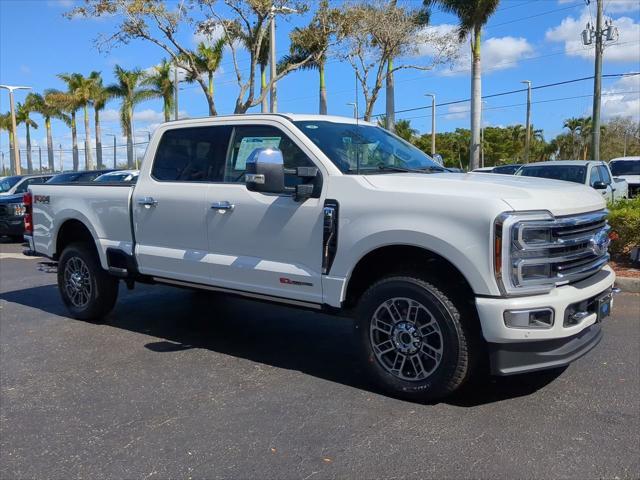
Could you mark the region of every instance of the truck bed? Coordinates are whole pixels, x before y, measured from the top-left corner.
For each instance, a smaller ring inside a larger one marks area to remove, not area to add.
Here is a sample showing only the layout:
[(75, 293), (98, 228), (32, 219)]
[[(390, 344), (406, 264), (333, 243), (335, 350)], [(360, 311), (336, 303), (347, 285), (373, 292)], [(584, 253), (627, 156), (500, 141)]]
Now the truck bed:
[(89, 229), (96, 242), (102, 266), (107, 268), (106, 251), (108, 247), (116, 247), (131, 254), (133, 239), (131, 216), (131, 202), (133, 185), (84, 183), (85, 184), (43, 184), (30, 187), (33, 198), (33, 239), (35, 250), (49, 257), (54, 258), (61, 253), (57, 250), (56, 241), (61, 228), (67, 228), (75, 221), (80, 221)]

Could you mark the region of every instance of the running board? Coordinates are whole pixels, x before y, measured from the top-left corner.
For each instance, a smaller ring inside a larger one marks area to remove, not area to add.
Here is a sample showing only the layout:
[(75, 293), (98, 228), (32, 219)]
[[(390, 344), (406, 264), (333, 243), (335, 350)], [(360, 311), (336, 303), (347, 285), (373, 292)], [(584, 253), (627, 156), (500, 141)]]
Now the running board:
[(240, 296), (256, 300), (285, 304), (317, 310), (322, 310), (322, 305), (310, 302), (287, 299), (279, 297), (236, 290), (183, 281), (158, 277), (153, 277), (153, 280), (160, 283), (176, 286), (199, 289), (231, 294)]

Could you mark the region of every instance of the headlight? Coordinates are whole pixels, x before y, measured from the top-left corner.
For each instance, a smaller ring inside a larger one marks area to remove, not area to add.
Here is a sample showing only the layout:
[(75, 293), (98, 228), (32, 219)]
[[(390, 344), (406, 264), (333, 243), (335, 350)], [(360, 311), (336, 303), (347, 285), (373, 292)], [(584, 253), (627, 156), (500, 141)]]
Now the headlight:
[(9, 206), (11, 214), (15, 216), (24, 216), (25, 212), (26, 212), (25, 207), (23, 203), (19, 203), (15, 204), (10, 204)]
[(538, 294), (548, 292), (555, 286), (579, 280), (595, 273), (607, 263), (609, 257), (607, 249), (609, 243), (606, 219), (607, 211), (602, 211), (564, 217), (555, 217), (548, 211), (505, 213), (497, 217), (494, 228), (494, 270), (497, 282), (503, 294), (508, 295)]

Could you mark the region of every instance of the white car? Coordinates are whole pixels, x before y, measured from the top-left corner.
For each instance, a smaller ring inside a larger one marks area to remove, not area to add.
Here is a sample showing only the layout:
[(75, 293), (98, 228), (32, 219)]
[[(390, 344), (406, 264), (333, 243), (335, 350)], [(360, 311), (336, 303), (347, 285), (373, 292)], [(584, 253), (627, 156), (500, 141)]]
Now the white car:
[(629, 186), (629, 197), (631, 198), (640, 194), (640, 156), (625, 157), (615, 158), (609, 162), (609, 166), (613, 175), (626, 180)]
[(550, 161), (525, 164), (514, 174), (518, 176), (536, 177), (559, 180), (587, 185), (599, 191), (607, 201), (615, 202), (623, 198), (628, 198), (628, 186), (626, 180), (613, 177), (606, 162), (596, 161), (564, 160), (566, 161)]
[(93, 180), (94, 182), (105, 183), (135, 183), (139, 175), (139, 170), (116, 170), (103, 174), (99, 176)]
[(59, 292), (71, 315), (82, 320), (106, 317), (116, 302), (119, 279), (132, 288), (138, 282), (216, 291), (354, 318), (363, 367), (382, 389), (416, 401), (444, 397), (462, 386), (480, 365), (488, 361), (494, 374), (505, 375), (563, 366), (591, 350), (602, 338), (601, 321), (611, 313), (614, 273), (607, 265), (609, 257), (605, 202), (600, 193), (583, 185), (511, 176), (450, 173), (409, 143), (375, 125), (346, 118), (314, 115), (254, 114), (166, 122), (154, 131), (136, 185), (44, 185), (31, 187), (31, 201), (27, 201), (27, 240), (32, 250), (57, 262)]

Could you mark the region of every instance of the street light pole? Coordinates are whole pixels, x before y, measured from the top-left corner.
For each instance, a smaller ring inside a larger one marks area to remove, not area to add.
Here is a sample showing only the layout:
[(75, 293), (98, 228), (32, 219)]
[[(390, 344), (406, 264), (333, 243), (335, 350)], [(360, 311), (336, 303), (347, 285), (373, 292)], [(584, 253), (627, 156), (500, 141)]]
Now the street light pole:
[(112, 136), (113, 138), (113, 168), (115, 169), (117, 168), (116, 159), (116, 136), (115, 134), (107, 133), (104, 135), (108, 136)]
[(60, 166), (60, 170), (61, 174), (64, 170), (63, 166), (63, 157), (62, 144), (59, 144), (59, 156)]
[(42, 173), (42, 150), (40, 145), (38, 145), (38, 149), (39, 165), (39, 172)]
[[(179, 111), (178, 102), (179, 79), (179, 75), (178, 68), (177, 64), (175, 65), (174, 66), (174, 120), (178, 120)], [(114, 167), (115, 169), (115, 165), (114, 163)], [(114, 139), (115, 141), (115, 136)]]
[(358, 106), (356, 102), (350, 102), (346, 104), (353, 107), (353, 111), (354, 119), (358, 119)]
[(424, 95), (431, 97), (432, 102), (432, 110), (431, 141), (432, 145), (431, 146), (431, 152), (432, 156), (436, 154), (436, 111), (435, 94), (428, 93)]
[(10, 113), (11, 117), (12, 129), (14, 139), (14, 143), (13, 147), (14, 151), (14, 165), (12, 165), (12, 170), (13, 174), (17, 175), (21, 175), (21, 170), (19, 150), (19, 143), (17, 135), (17, 129), (15, 113), (14, 94), (12, 93), (16, 90), (20, 90), (23, 89), (30, 90), (32, 87), (20, 86), (0, 85), (0, 87), (9, 91)]
[(530, 126), (531, 108), (531, 81), (525, 80), (520, 82), (526, 84), (527, 84), (527, 97), (526, 120), (525, 147), (524, 163), (529, 163), (530, 145), (530, 138), (531, 130)]

